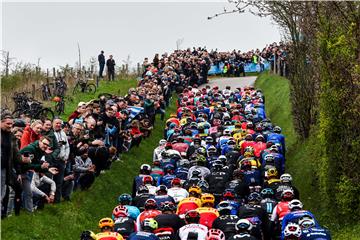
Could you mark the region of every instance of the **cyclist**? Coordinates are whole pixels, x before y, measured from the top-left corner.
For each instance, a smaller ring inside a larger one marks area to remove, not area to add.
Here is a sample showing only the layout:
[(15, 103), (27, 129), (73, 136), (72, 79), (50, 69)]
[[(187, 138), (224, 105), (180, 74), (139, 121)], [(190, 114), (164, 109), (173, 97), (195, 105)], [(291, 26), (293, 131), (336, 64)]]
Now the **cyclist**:
[(280, 182), (277, 186), (275, 190), (275, 194), (276, 200), (280, 201), (281, 197), (281, 193), (286, 189), (291, 189), (294, 193), (294, 198), (299, 199), (299, 192), (297, 188), (292, 184), (292, 177), (290, 174), (286, 173), (285, 173), (280, 176)]
[(189, 195), (188, 191), (186, 189), (182, 188), (181, 183), (181, 179), (179, 178), (174, 178), (171, 183), (171, 188), (168, 189), (168, 195), (174, 198), (176, 204), (177, 203), (178, 203), (185, 198), (187, 198)]
[(121, 194), (118, 199), (119, 203), (119, 205), (122, 205), (126, 207), (128, 211), (129, 215), (132, 219), (136, 220), (139, 214), (140, 214), (140, 210), (135, 206), (132, 206), (132, 198), (130, 194), (124, 193), (125, 194)]
[(200, 215), (200, 219), (199, 223), (204, 225), (208, 227), (210, 229), (212, 226), (213, 221), (219, 216), (219, 215), (218, 211), (214, 208), (215, 201), (215, 197), (211, 194), (207, 193), (203, 193), (205, 194), (202, 194), (201, 199), (202, 207), (200, 207), (196, 210), (198, 211)]
[(185, 224), (183, 220), (176, 214), (175, 213), (176, 207), (174, 203), (170, 202), (163, 202), (160, 207), (162, 214), (157, 215), (154, 219), (156, 220), (158, 224), (158, 228), (155, 232), (156, 235), (161, 239), (173, 239), (175, 238), (175, 234), (179, 229), (181, 227)]
[(274, 200), (274, 191), (270, 188), (265, 188), (263, 189), (262, 189), (260, 194), (261, 194), (262, 199), (260, 203), (261, 206), (267, 213), (270, 221), (273, 210), (277, 204), (277, 202), (278, 201)]
[(220, 229), (225, 234), (226, 238), (227, 239), (235, 235), (236, 234), (236, 230), (235, 226), (239, 219), (239, 217), (235, 214), (231, 214), (233, 207), (232, 207), (230, 202), (228, 201), (223, 201), (218, 204), (217, 209), (220, 215), (220, 216), (215, 219), (212, 225), (212, 227), (216, 229)]
[(112, 217), (114, 221), (114, 231), (119, 233), (126, 239), (131, 233), (136, 232), (136, 225), (135, 220), (129, 217), (129, 215), (128, 211), (126, 207), (122, 205), (118, 206), (113, 210)]
[(145, 219), (141, 224), (141, 231), (135, 232), (130, 235), (128, 239), (129, 240), (161, 240), (153, 233), (158, 227), (158, 223), (152, 218), (147, 218), (149, 219)]
[(185, 219), (186, 225), (180, 228), (178, 232), (178, 236), (180, 240), (205, 240), (208, 229), (207, 227), (201, 224), (199, 224), (200, 218), (200, 214), (195, 210), (189, 210), (185, 215)]
[(155, 197), (154, 196), (154, 195), (149, 193), (149, 188), (148, 190), (147, 186), (141, 185), (143, 186), (140, 186), (137, 192), (136, 196), (133, 200), (133, 205), (137, 207), (140, 211), (143, 211), (144, 209), (144, 205), (147, 199)]
[(158, 207), (160, 207), (161, 203), (164, 202), (169, 201), (175, 203), (175, 202), (174, 198), (168, 195), (167, 191), (167, 187), (164, 185), (159, 185), (156, 190), (156, 194), (153, 198), (156, 202)]
[(240, 239), (245, 240), (260, 240), (252, 235), (251, 236), (252, 227), (253, 227), (250, 221), (246, 219), (239, 219), (235, 226), (237, 234), (229, 238), (229, 240), (236, 240)]
[(155, 200), (153, 199), (147, 199), (144, 205), (144, 211), (140, 213), (141, 214), (137, 217), (136, 224), (138, 231), (141, 230), (142, 223), (147, 219), (156, 217), (157, 215), (161, 214), (161, 211), (157, 210), (157, 204)]
[(194, 210), (200, 207), (202, 203), (200, 199), (201, 195), (201, 191), (200, 187), (196, 186), (192, 186), (189, 190), (189, 197), (184, 199), (178, 203), (177, 210), (177, 214), (182, 215), (191, 210)]
[(295, 223), (291, 223), (287, 225), (284, 231), (284, 240), (299, 240), (301, 239), (302, 231), (299, 225)]
[(300, 219), (299, 224), (302, 230), (301, 240), (315, 240), (319, 239), (324, 240), (330, 240), (331, 238), (330, 234), (328, 230), (316, 225), (315, 220), (310, 218), (302, 218), (304, 219)]
[(142, 185), (144, 175), (145, 176), (147, 176), (151, 174), (151, 166), (147, 164), (142, 164), (140, 167), (139, 175), (134, 178), (132, 192), (132, 197), (135, 197), (137, 191), (140, 186), (141, 185)]
[(103, 218), (99, 221), (99, 225), (98, 225), (101, 231), (100, 233), (96, 234), (96, 240), (123, 240), (123, 238), (120, 233), (114, 232), (114, 223), (112, 219), (110, 218)]

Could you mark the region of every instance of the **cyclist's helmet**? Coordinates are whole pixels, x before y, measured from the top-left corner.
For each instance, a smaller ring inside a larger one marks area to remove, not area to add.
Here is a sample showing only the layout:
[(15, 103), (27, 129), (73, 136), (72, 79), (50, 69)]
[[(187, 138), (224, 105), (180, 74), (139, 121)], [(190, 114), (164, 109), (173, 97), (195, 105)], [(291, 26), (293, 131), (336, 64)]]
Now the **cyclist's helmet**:
[(171, 186), (173, 187), (177, 186), (175, 187), (181, 187), (181, 179), (179, 178), (174, 178), (171, 182)]
[(198, 186), (191, 186), (188, 191), (189, 193), (189, 195), (194, 196), (199, 196), (202, 192), (201, 188)]
[(292, 182), (292, 176), (290, 174), (286, 173), (285, 173), (281, 175), (280, 178), (281, 182), (284, 183), (288, 183)]
[(293, 211), (302, 210), (303, 206), (302, 202), (301, 201), (297, 199), (294, 199), (290, 201), (288, 206), (291, 211)]
[(241, 179), (244, 175), (242, 170), (240, 169), (235, 169), (233, 173), (233, 179)]
[(278, 176), (278, 172), (276, 168), (271, 168), (266, 171), (266, 176), (269, 178), (276, 178)]
[(209, 185), (206, 180), (200, 180), (197, 184), (198, 188), (199, 186), (202, 192), (207, 192), (209, 189)]
[(147, 230), (152, 232), (158, 228), (158, 223), (155, 219), (151, 218), (148, 218), (144, 220), (141, 224), (142, 229), (146, 231)]
[(151, 166), (148, 164), (142, 164), (140, 167), (140, 173), (143, 174), (149, 175), (151, 172)]
[(185, 216), (185, 220), (187, 224), (195, 223), (199, 223), (200, 217), (200, 215), (198, 211), (194, 210), (189, 210), (191, 211), (186, 212)]
[(293, 190), (289, 189), (285, 189), (281, 194), (281, 199), (286, 201), (290, 201), (294, 198), (294, 194)]
[(225, 155), (221, 155), (218, 157), (218, 161), (219, 160), (224, 164), (226, 164), (227, 160), (227, 157)]
[(296, 239), (300, 238), (302, 232), (300, 226), (298, 224), (294, 223), (289, 223), (285, 228), (284, 233), (285, 239)]
[(217, 207), (218, 212), (222, 215), (226, 215), (230, 214), (232, 209), (233, 209), (230, 202), (228, 201), (223, 201), (219, 203)]
[(236, 223), (235, 227), (238, 232), (250, 232), (253, 226), (252, 226), (251, 222), (247, 219), (241, 219)]
[(165, 211), (170, 211), (172, 212), (176, 210), (176, 207), (174, 203), (170, 201), (165, 201), (167, 202), (162, 202), (160, 206), (160, 210), (164, 212)]
[(167, 194), (168, 189), (167, 188), (165, 185), (159, 185), (156, 189), (156, 190), (157, 195), (162, 195)]
[(147, 199), (144, 204), (145, 211), (146, 210), (152, 210), (157, 209), (157, 204), (155, 200), (153, 199)]
[(204, 193), (203, 195), (202, 193), (201, 200), (203, 207), (205, 204), (209, 204), (213, 206), (215, 202), (215, 198), (212, 194), (206, 193)]
[(113, 228), (114, 226), (114, 221), (110, 218), (102, 218), (99, 222), (98, 226), (99, 226), (100, 229), (107, 228)]
[(132, 199), (131, 195), (126, 193), (122, 194), (121, 194), (118, 199), (119, 203), (122, 205), (131, 205)]
[(301, 228), (302, 229), (308, 229), (314, 227), (316, 224), (314, 219), (310, 218), (303, 218), (305, 219), (301, 219), (299, 220), (299, 224)]
[(153, 184), (153, 180), (152, 176), (149, 176), (147, 175), (143, 177), (143, 183), (144, 185), (148, 184), (152, 185)]
[(262, 193), (260, 193), (263, 199), (266, 198), (273, 198), (274, 194), (274, 193), (273, 189), (269, 188), (265, 188), (260, 192)]
[(194, 178), (200, 178), (201, 174), (201, 171), (196, 169), (197, 170), (195, 170), (191, 173), (191, 177)]
[(251, 202), (260, 203), (260, 202), (262, 199), (261, 195), (257, 192), (253, 192), (249, 194), (248, 198), (248, 202)]
[(273, 128), (273, 132), (277, 133), (281, 133), (282, 129), (280, 128), (282, 127), (276, 126)]
[(159, 142), (159, 146), (163, 146), (168, 142), (164, 139), (161, 139)]
[(93, 234), (93, 232), (89, 230), (86, 230), (82, 232), (80, 238), (80, 240), (96, 240), (96, 236), (94, 232)]
[(113, 218), (126, 217), (128, 216), (128, 210), (125, 206), (121, 205), (120, 205), (116, 207), (115, 207), (113, 211)]
[(213, 142), (213, 138), (210, 136), (209, 136), (205, 138), (205, 142), (208, 144), (214, 143)]
[(224, 192), (223, 196), (222, 196), (224, 200), (234, 200), (235, 198), (235, 196), (233, 192), (229, 190), (228, 190)]
[(207, 240), (226, 240), (225, 235), (221, 230), (217, 229), (211, 229), (207, 232), (206, 239)]

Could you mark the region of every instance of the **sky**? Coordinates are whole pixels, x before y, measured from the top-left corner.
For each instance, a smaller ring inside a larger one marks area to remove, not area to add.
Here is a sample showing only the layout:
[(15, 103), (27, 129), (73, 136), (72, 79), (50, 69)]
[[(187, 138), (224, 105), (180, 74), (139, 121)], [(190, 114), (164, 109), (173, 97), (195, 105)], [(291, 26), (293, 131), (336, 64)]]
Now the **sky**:
[(47, 68), (63, 66), (67, 64), (74, 66), (78, 59), (78, 43), (81, 50), (81, 60), (83, 64), (88, 64), (91, 57), (97, 57), (100, 51), (104, 49), (106, 57), (111, 53), (119, 66), (129, 56), (133, 66), (142, 61), (146, 57), (152, 59), (155, 53), (172, 52), (176, 47), (177, 39), (184, 39), (180, 49), (197, 46), (205, 46), (209, 49), (216, 49), (226, 51), (234, 49), (245, 51), (258, 48), (262, 48), (267, 44), (280, 40), (279, 28), (271, 22), (269, 18), (259, 18), (248, 13), (238, 14), (227, 14), (208, 21), (207, 17), (223, 11), (224, 7), (228, 9), (233, 9), (233, 5), (225, 1), (171, 2), (154, 2), (148, 1), (116, 2), (112, 0), (108, 2), (97, 2), (93, 0), (73, 2), (48, 2), (44, 1), (32, 2), (17, 2), (7, 0), (2, 5), (2, 30), (1, 49), (10, 52), (10, 57), (15, 57), (14, 61), (37, 64), (39, 57), (41, 68)]

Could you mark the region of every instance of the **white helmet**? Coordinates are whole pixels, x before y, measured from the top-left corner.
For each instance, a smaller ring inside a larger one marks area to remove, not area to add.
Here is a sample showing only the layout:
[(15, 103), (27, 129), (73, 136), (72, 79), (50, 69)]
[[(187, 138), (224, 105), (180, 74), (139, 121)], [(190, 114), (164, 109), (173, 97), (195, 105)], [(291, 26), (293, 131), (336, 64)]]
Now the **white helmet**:
[(294, 199), (290, 201), (288, 206), (291, 211), (300, 210), (303, 208), (303, 205), (301, 201), (297, 199)]
[(284, 234), (285, 237), (294, 236), (299, 238), (300, 237), (302, 232), (300, 226), (298, 224), (294, 223), (290, 223), (285, 227)]
[(161, 139), (159, 142), (159, 146), (162, 146), (166, 144), (168, 142), (164, 139)]
[(315, 220), (311, 218), (304, 218), (305, 219), (301, 219), (299, 222), (299, 224), (302, 229), (306, 229), (314, 227), (316, 224), (315, 225)]
[(237, 231), (245, 230), (246, 231), (251, 231), (252, 227), (253, 227), (251, 223), (248, 219), (241, 219), (236, 223), (235, 227)]
[(280, 178), (280, 179), (282, 183), (288, 183), (293, 181), (291, 180), (293, 180), (291, 175), (287, 173), (285, 173), (281, 175)]

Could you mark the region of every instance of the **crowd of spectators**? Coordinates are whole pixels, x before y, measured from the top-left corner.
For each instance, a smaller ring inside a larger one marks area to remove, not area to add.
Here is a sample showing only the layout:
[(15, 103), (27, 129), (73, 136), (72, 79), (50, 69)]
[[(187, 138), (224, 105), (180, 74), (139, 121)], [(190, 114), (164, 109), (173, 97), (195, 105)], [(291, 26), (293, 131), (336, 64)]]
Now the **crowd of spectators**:
[(2, 217), (12, 214), (19, 215), (21, 207), (30, 212), (43, 207), (45, 203), (58, 203), (63, 200), (70, 201), (72, 193), (76, 189), (83, 190), (88, 189), (99, 175), (110, 168), (112, 162), (121, 160), (121, 154), (128, 151), (133, 147), (138, 147), (143, 139), (150, 136), (155, 120), (156, 113), (160, 115), (163, 121), (166, 108), (169, 104), (173, 91), (182, 92), (186, 86), (197, 86), (208, 82), (207, 75), (210, 66), (220, 61), (226, 61), (230, 62), (234, 59), (251, 59), (257, 56), (269, 57), (271, 52), (282, 55), (281, 46), (272, 44), (261, 52), (257, 50), (246, 53), (237, 52), (219, 53), (215, 51), (209, 52), (204, 48), (177, 50), (170, 54), (165, 53), (160, 57), (157, 53), (151, 63), (147, 58), (143, 63), (144, 71), (137, 87), (129, 89), (126, 96), (114, 96), (107, 94), (91, 101), (78, 103), (76, 110), (66, 119), (32, 119), (28, 116), (23, 115), (20, 119), (14, 119), (11, 113), (5, 110), (1, 112), (1, 187)]

